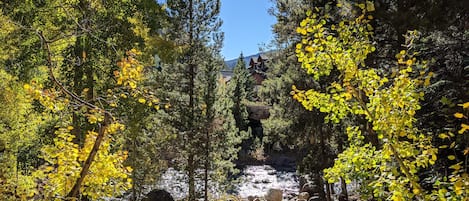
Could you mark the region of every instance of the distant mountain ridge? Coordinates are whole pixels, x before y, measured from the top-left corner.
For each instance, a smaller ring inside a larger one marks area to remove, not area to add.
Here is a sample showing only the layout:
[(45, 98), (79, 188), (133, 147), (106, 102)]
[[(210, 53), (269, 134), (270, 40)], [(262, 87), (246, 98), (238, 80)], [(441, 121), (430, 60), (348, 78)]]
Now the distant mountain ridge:
[[(236, 58), (234, 59), (225, 61), (225, 63), (226, 67), (222, 70), (233, 70), (236, 65), (238, 58)], [(266, 53), (262, 52), (260, 53), (259, 53), (243, 57), (243, 58), (245, 62), (247, 68), (249, 66), (249, 62), (251, 58), (257, 58), (259, 55), (264, 54)]]

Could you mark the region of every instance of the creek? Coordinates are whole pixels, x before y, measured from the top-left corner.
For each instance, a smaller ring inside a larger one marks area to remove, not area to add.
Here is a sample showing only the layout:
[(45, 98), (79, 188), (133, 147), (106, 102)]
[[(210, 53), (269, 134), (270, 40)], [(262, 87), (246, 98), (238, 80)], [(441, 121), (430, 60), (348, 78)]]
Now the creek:
[[(235, 182), (232, 189), (227, 193), (243, 198), (250, 196), (262, 197), (267, 193), (269, 189), (278, 189), (283, 190), (284, 200), (288, 200), (296, 194), (298, 193), (299, 186), (298, 185), (298, 177), (294, 167), (283, 166), (274, 168), (276, 166), (268, 165), (246, 165), (240, 169), (240, 172), (237, 177), (238, 182)], [(170, 193), (177, 201), (186, 197), (188, 192), (187, 177), (183, 172), (170, 168), (162, 175), (162, 176), (159, 182), (156, 186), (156, 188), (163, 189)], [(215, 196), (221, 196), (214, 187), (211, 191), (211, 194)], [(197, 186), (200, 191), (204, 187), (202, 183), (198, 183)], [(208, 186), (218, 186), (212, 183)]]

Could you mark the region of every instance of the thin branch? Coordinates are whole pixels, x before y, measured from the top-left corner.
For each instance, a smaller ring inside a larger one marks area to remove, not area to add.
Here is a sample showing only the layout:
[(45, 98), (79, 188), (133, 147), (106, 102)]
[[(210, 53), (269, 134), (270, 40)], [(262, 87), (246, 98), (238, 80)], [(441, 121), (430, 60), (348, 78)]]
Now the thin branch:
[(105, 116), (102, 126), (100, 123), (98, 134), (91, 150), (83, 165), (81, 172), (80, 170), (80, 175), (75, 182), (72, 188), (69, 192), (67, 196), (69, 198), (78, 198), (80, 189), (83, 182), (88, 173), (92, 163), (98, 151), (100, 146), (104, 139), (105, 130), (111, 121), (112, 117), (111, 113), (102, 108), (100, 108), (82, 99), (78, 96), (67, 89), (57, 80), (53, 72), (53, 68), (52, 59), (51, 53), (49, 45), (50, 41), (47, 40), (41, 31), (36, 31), (36, 33), (40, 38), (43, 44), (43, 46), (47, 53), (47, 62), (50, 76), (53, 81), (63, 92), (71, 97), (80, 103), (92, 109), (97, 109), (104, 112)]
[(61, 83), (61, 82), (57, 80), (53, 72), (53, 68), (51, 51), (50, 50), (49, 43), (51, 43), (51, 41), (47, 40), (43, 34), (42, 31), (36, 31), (36, 33), (40, 38), (45, 49), (47, 53), (47, 65), (49, 68), (49, 75), (54, 83), (66, 94), (74, 99), (80, 103), (90, 108), (91, 109), (99, 109), (108, 114), (111, 115), (109, 112), (104, 109), (97, 106), (82, 99), (78, 96), (64, 87)]
[[(388, 144), (393, 154), (399, 165), (402, 169), (404, 173), (404, 174), (411, 183), (413, 187), (418, 189), (420, 193), (420, 194), (424, 194), (424, 192), (420, 185), (416, 182), (414, 178), (411, 174), (409, 169), (404, 162), (404, 160), (400, 157), (399, 153), (392, 143), (388, 143)], [(362, 98), (357, 95), (356, 97), (359, 102), (362, 108), (364, 108), (369, 117), (371, 118), (372, 122), (376, 121), (374, 114), (371, 113), (364, 102)], [(355, 88), (353, 86), (352, 89), (354, 93), (358, 93)], [(375, 135), (377, 135), (377, 134), (373, 129), (369, 130)], [(423, 200), (418, 194), (417, 197), (419, 200)]]

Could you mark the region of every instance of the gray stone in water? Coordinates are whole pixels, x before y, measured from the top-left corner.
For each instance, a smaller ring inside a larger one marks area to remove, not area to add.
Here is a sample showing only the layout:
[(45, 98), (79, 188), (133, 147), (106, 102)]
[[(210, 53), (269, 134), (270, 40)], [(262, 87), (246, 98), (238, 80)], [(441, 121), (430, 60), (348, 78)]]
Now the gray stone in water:
[(156, 189), (155, 189), (151, 191), (145, 196), (147, 197), (141, 200), (143, 201), (174, 201), (173, 196), (172, 198), (171, 194), (164, 190)]
[(311, 197), (310, 197), (308, 201), (321, 201), (319, 196), (313, 196)]
[(299, 194), (298, 197), (299, 200), (308, 200), (310, 196), (308, 192), (303, 192)]
[(308, 192), (310, 196), (311, 195), (318, 193), (320, 189), (319, 190), (318, 186), (312, 183), (307, 183), (303, 185), (300, 191), (301, 192)]
[(300, 188), (300, 192), (302, 192), (302, 189), (304, 185), (308, 183), (312, 183), (313, 181), (311, 179), (309, 175), (301, 175), (299, 178), (299, 185), (301, 189)]
[(262, 183), (267, 184), (272, 182), (267, 179), (263, 179), (262, 182)]
[(278, 189), (269, 189), (269, 190), (266, 196), (265, 197), (266, 201), (282, 201), (283, 197), (283, 191)]

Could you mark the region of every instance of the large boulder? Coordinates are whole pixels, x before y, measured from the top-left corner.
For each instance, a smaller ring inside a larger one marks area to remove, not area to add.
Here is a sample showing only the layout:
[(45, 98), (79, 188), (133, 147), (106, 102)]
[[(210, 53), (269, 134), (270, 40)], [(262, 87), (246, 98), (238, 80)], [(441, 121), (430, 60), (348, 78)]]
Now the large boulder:
[(164, 190), (159, 189), (155, 189), (151, 191), (150, 191), (142, 201), (174, 201), (174, 200), (170, 193)]
[(283, 191), (279, 189), (269, 189), (269, 190), (265, 197), (266, 201), (282, 201), (283, 197)]

